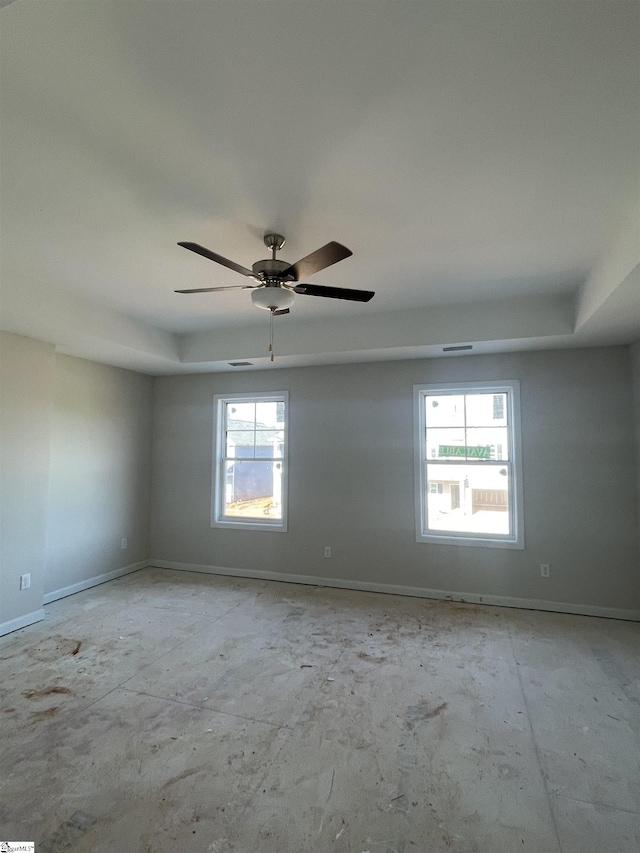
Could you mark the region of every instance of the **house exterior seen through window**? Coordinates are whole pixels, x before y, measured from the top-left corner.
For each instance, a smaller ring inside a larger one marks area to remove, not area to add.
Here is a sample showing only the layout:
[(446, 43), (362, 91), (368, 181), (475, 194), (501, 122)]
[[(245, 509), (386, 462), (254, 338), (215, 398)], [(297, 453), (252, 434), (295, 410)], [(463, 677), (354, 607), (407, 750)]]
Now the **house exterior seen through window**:
[(263, 529), (286, 530), (287, 490), (287, 418), (288, 396), (286, 391), (274, 394), (215, 395), (215, 462), (213, 476), (212, 526), (231, 527), (242, 529)]
[(514, 380), (508, 382), (414, 386), (416, 445), (416, 533), (418, 541), (490, 547), (523, 548), (522, 479), (520, 456), (519, 383)]

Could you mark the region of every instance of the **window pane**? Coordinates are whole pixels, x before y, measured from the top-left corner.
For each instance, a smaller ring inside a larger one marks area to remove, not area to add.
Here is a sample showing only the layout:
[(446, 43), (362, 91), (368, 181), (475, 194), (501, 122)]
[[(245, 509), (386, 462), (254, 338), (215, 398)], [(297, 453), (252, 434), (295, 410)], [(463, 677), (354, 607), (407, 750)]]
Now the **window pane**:
[(242, 403), (235, 402), (226, 404), (226, 425), (228, 429), (237, 429), (242, 427), (253, 429), (255, 424), (255, 414), (256, 404), (252, 402), (250, 403)]
[(228, 430), (226, 437), (226, 456), (232, 458), (254, 458), (254, 432), (251, 430)]
[(261, 429), (265, 428), (272, 429), (274, 428), (279, 429), (284, 429), (284, 402), (258, 402), (256, 405), (256, 425), (257, 429)]
[(255, 457), (282, 457), (284, 444), (284, 430), (257, 430), (255, 434), (256, 448)]
[(481, 427), (473, 427), (467, 429), (467, 444), (468, 448), (477, 448), (478, 458), (488, 458), (494, 460), (507, 460), (509, 447), (508, 438), (508, 431), (506, 427), (485, 428)]
[(506, 393), (479, 393), (466, 395), (466, 420), (467, 426), (506, 426), (507, 422), (506, 417)]
[(429, 395), (425, 397), (426, 415), (426, 421), (427, 427), (446, 426), (464, 426), (464, 395)]
[(462, 428), (428, 428), (426, 432), (427, 448), (427, 458), (465, 458), (465, 430)]
[(252, 459), (227, 463), (225, 474), (223, 515), (236, 518), (265, 521), (282, 519), (282, 486), (283, 462), (266, 462)]
[(444, 463), (427, 463), (426, 514), (425, 522), (428, 532), (449, 532), (479, 534), (510, 534), (509, 506), (509, 479), (507, 466), (487, 465), (448, 465)]

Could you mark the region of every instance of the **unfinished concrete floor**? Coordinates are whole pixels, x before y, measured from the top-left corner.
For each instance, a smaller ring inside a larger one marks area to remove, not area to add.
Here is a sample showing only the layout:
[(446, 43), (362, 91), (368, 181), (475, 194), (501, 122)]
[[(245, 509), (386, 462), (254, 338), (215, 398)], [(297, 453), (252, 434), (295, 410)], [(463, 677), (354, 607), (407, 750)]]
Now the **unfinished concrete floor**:
[(364, 853), (464, 851), (558, 853), (621, 853), (640, 850), (640, 655), (640, 625), (610, 620), (467, 605), (331, 589), (149, 569), (48, 605), (46, 620), (0, 640), (1, 714), (0, 837), (37, 842), (37, 853), (192, 853)]

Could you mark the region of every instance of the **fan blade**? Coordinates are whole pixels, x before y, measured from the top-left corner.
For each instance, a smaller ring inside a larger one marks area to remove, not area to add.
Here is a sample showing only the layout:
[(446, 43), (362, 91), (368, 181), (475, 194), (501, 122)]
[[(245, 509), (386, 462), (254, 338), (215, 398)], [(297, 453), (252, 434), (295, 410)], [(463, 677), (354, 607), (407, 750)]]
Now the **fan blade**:
[(283, 277), (292, 275), (295, 281), (299, 281), (354, 254), (344, 246), (334, 241), (332, 241), (309, 255), (296, 262), (282, 272)]
[(237, 285), (235, 286), (227, 286), (208, 288), (177, 290), (173, 291), (176, 293), (183, 293), (187, 294), (194, 293), (202, 293), (218, 291), (225, 291), (237, 289), (255, 289), (260, 285)]
[(203, 247), (198, 244), (190, 242), (179, 242), (178, 245), (220, 264), (243, 275), (254, 278), (259, 281), (262, 280), (250, 270), (226, 258)]
[(291, 287), (296, 293), (345, 300), (360, 302), (367, 302), (373, 298), (376, 292), (332, 287), (320, 286), (313, 284), (299, 284)]

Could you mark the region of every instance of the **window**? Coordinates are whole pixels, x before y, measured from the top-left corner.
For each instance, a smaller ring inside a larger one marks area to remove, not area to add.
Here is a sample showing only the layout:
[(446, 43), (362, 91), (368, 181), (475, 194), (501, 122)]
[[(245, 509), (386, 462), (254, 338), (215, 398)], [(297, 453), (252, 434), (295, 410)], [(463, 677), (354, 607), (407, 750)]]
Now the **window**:
[(506, 382), (414, 386), (416, 446), (415, 452), (416, 516), (416, 538), (420, 542), (524, 549), (522, 506), (522, 477), (519, 412), (519, 384), (516, 379)]
[(212, 518), (211, 525), (217, 527), (287, 531), (287, 424), (288, 392), (270, 394), (216, 395), (214, 399), (215, 429), (215, 450), (213, 479)]

